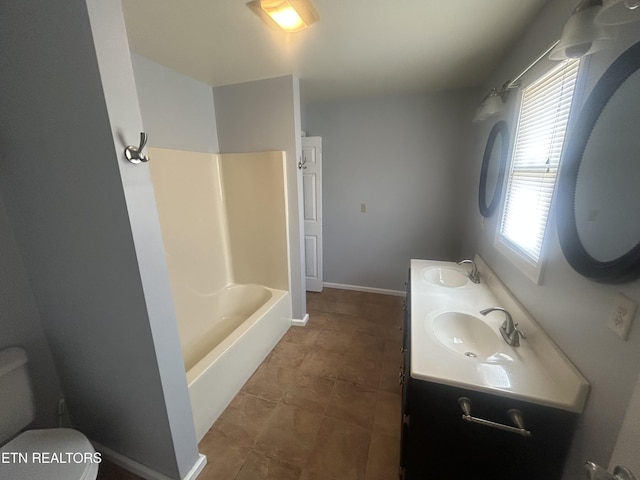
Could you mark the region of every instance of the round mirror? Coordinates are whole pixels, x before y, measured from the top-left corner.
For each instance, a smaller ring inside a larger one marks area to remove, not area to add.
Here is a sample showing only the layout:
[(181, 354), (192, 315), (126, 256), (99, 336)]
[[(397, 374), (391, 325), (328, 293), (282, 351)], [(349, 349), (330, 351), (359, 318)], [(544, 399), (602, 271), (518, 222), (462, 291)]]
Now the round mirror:
[(507, 126), (504, 121), (500, 121), (495, 124), (490, 132), (484, 152), (480, 178), (479, 191), (479, 208), (482, 216), (487, 217), (491, 216), (495, 211), (500, 200), (501, 193), (504, 177), (509, 145), (509, 138)]
[(584, 107), (573, 133), (568, 142), (559, 179), (558, 202), (558, 229), (563, 253), (573, 268), (582, 275), (604, 282), (622, 282), (640, 276), (640, 177), (640, 76), (640, 42), (621, 55), (609, 68), (595, 86)]

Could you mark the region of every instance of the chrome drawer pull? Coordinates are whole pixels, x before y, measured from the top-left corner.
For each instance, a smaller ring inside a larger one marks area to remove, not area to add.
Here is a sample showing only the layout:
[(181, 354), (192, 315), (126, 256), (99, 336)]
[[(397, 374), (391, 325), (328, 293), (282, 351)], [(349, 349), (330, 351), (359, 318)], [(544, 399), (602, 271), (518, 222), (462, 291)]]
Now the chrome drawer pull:
[(510, 409), (507, 413), (513, 422), (515, 426), (507, 425), (480, 418), (471, 415), (471, 400), (466, 397), (459, 397), (458, 402), (463, 412), (462, 419), (469, 422), (476, 423), (490, 427), (518, 434), (527, 437), (531, 436), (531, 432), (525, 429), (522, 414), (523, 413), (516, 409)]

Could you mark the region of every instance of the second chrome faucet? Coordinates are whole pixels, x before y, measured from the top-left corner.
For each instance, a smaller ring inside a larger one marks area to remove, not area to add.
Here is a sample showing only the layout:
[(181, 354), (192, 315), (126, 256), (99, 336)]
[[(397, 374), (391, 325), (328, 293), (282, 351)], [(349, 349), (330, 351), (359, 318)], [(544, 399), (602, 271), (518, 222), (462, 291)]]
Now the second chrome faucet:
[(500, 311), (505, 312), (506, 318), (499, 330), (506, 343), (514, 347), (519, 347), (520, 343), (520, 338), (526, 339), (526, 337), (522, 331), (517, 328), (518, 324), (513, 322), (511, 314), (505, 309), (501, 307), (491, 307), (480, 311), (481, 314), (486, 316), (489, 313), (493, 311)]
[(471, 264), (472, 268), (469, 274), (469, 278), (473, 283), (478, 284), (480, 283), (480, 274), (474, 261), (469, 259), (465, 259), (457, 263), (458, 265), (462, 265), (467, 263)]

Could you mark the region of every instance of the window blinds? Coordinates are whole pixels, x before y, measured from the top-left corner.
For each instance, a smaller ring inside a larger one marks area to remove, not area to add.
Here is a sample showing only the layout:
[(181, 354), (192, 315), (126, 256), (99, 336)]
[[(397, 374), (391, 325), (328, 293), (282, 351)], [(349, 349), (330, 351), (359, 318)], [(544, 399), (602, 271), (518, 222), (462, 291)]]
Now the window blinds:
[(526, 88), (523, 93), (517, 132), (509, 176), (505, 203), (500, 230), (500, 234), (506, 242), (532, 263), (537, 265), (539, 260), (567, 127), (579, 65), (579, 59), (567, 61), (552, 70)]

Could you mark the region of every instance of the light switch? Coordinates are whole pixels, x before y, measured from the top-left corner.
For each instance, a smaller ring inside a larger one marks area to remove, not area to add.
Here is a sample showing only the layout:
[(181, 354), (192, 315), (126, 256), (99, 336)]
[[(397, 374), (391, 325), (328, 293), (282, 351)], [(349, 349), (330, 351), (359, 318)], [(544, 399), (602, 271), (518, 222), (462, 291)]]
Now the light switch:
[(614, 301), (607, 324), (609, 328), (624, 340), (626, 340), (638, 305), (632, 300), (622, 294), (618, 294), (614, 297)]
[(361, 213), (366, 213), (366, 205), (365, 203), (361, 203), (360, 209)]

